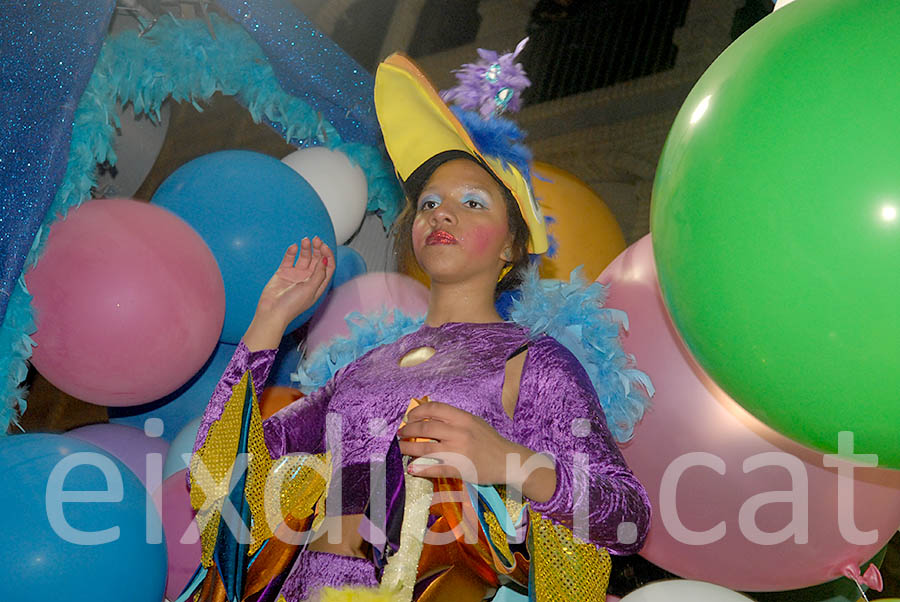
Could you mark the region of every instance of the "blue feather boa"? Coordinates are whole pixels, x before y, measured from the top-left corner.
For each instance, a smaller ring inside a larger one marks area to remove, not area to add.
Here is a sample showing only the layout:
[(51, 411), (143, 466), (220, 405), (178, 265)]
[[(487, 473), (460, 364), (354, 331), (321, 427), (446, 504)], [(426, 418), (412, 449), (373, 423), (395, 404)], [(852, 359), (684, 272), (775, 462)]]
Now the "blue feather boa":
[[(299, 144), (319, 144), (344, 153), (365, 172), (368, 186), (368, 210), (379, 212), (387, 229), (399, 213), (402, 195), (392, 168), (379, 149), (359, 143), (343, 142), (334, 127), (305, 102), (284, 92), (262, 50), (240, 25), (226, 22), (214, 14), (210, 16), (215, 33), (215, 40), (202, 20), (180, 21), (164, 15), (142, 38), (134, 31), (124, 31), (105, 40), (93, 72), (75, 113), (65, 175), (26, 260), (26, 270), (36, 264), (42, 252), (51, 223), (90, 197), (91, 188), (97, 184), (97, 163), (115, 164), (114, 129), (119, 124), (115, 109), (116, 103), (132, 103), (135, 114), (144, 113), (158, 121), (161, 103), (168, 98), (191, 102), (198, 110), (202, 110), (198, 102), (208, 100), (216, 92), (236, 96), (257, 122), (264, 121), (280, 129), (287, 140)], [(8, 427), (26, 408), (25, 391), (21, 386), (34, 343), (29, 336), (35, 329), (31, 298), (21, 278), (10, 299), (0, 333), (0, 365), (7, 366), (0, 407), (0, 424)]]
[[(586, 285), (579, 268), (573, 271), (568, 282), (556, 280), (541, 280), (536, 265), (527, 271), (519, 294), (512, 298), (509, 316), (511, 320), (529, 329), (531, 336), (550, 335), (568, 348), (583, 365), (596, 391), (610, 430), (618, 442), (626, 442), (632, 437), (634, 427), (641, 418), (654, 391), (650, 378), (635, 367), (634, 358), (624, 352), (619, 339), (620, 329), (628, 327), (627, 316), (624, 311), (603, 307), (606, 297), (605, 287), (597, 282)], [(356, 312), (346, 318), (351, 333), (349, 337), (337, 337), (305, 358), (291, 377), (306, 392), (322, 387), (337, 371), (369, 351), (415, 331), (424, 323), (424, 316), (411, 317), (396, 310), (390, 314), (383, 312), (365, 316)]]
[(485, 119), (477, 112), (464, 110), (457, 106), (452, 106), (451, 109), (469, 134), (479, 151), (484, 155), (499, 159), (504, 168), (508, 168), (509, 164), (514, 165), (524, 177), (526, 182), (531, 182), (530, 169), (532, 155), (530, 150), (523, 142), (525, 134), (516, 123), (503, 117), (495, 116), (489, 119)]

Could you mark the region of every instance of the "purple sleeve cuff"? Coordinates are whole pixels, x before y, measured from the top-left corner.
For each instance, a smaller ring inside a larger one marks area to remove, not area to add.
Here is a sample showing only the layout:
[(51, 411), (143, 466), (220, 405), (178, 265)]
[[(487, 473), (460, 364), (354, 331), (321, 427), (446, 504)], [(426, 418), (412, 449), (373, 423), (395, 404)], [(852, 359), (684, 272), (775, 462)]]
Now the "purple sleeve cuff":
[(246, 371), (250, 370), (252, 380), (257, 397), (261, 395), (278, 349), (259, 350), (251, 352), (241, 340), (237, 347), (221, 378), (216, 385), (202, 418), (193, 449), (194, 453), (203, 445), (211, 425), (221, 417), (225, 404), (231, 396), (233, 388), (241, 379)]
[(557, 485), (553, 496), (545, 502), (529, 502), (532, 510), (553, 521), (570, 528), (578, 538), (606, 547), (613, 554), (634, 554), (641, 549), (650, 525), (650, 502), (644, 488), (628, 468), (607, 426), (599, 401), (587, 375), (578, 361), (567, 350), (552, 339), (545, 339), (543, 344), (534, 344), (530, 346), (520, 390), (521, 418), (517, 427), (518, 442), (534, 451), (551, 453), (556, 461)]

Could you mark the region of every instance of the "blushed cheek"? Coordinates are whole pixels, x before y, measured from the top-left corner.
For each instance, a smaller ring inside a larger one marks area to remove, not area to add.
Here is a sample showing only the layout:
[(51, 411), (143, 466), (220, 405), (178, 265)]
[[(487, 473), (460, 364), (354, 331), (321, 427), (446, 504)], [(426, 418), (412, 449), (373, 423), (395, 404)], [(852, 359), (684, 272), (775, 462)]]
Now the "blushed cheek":
[(504, 224), (499, 226), (479, 226), (475, 227), (468, 233), (467, 238), (471, 249), (478, 254), (497, 251), (502, 245), (508, 233), (508, 231)]

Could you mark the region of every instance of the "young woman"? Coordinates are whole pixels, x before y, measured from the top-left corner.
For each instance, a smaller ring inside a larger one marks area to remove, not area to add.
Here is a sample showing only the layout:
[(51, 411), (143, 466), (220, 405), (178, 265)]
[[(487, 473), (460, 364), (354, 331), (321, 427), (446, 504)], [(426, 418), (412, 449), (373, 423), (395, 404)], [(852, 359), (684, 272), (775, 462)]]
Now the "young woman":
[[(461, 542), (465, 510), (455, 513), (439, 503), (432, 507), (431, 528), (456, 534), (446, 548), (426, 545), (418, 571), (417, 600), (464, 599), (480, 600), (506, 581), (520, 588), (552, 589), (554, 570), (601, 596), (610, 570), (607, 552), (627, 554), (639, 551), (649, 525), (649, 504), (645, 491), (626, 466), (609, 431), (592, 384), (576, 358), (552, 337), (531, 337), (527, 329), (503, 320), (494, 308), (498, 291), (516, 286), (530, 254), (544, 252), (548, 246), (542, 218), (529, 186), (527, 165), (507, 155), (490, 154), (476, 143), (477, 118), (449, 110), (411, 61), (395, 54), (382, 64), (376, 77), (376, 104), (387, 147), (407, 194), (408, 204), (396, 227), (396, 247), (401, 258), (412, 255), (432, 281), (426, 323), (418, 331), (370, 351), (343, 368), (321, 389), (287, 407), (261, 424), (265, 445), (272, 459), (289, 454), (328, 454), (333, 472), (303, 524), (312, 531), (338, 533), (339, 537), (315, 537), (293, 547), (267, 546), (265, 560), (253, 560), (257, 571), (273, 557), (281, 560), (257, 585), (259, 600), (307, 600), (324, 586), (377, 586), (383, 567), (397, 547), (404, 472), (445, 485), (458, 479), (520, 495), (527, 508), (519, 517), (520, 540), (498, 536), (499, 517), (480, 512), (481, 528), (473, 544)], [(205, 413), (194, 450), (202, 452), (235, 387), (247, 373), (260, 394), (286, 326), (321, 296), (334, 269), (333, 253), (319, 239), (305, 240), (287, 250), (282, 262), (263, 291), (255, 315)], [(551, 599), (545, 590), (536, 599)]]

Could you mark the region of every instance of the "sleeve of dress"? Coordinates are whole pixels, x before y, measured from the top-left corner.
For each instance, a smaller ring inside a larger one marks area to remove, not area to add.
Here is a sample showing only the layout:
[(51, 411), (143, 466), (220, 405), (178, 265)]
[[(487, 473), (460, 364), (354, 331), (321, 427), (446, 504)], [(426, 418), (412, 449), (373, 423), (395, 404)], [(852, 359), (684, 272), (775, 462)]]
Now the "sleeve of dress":
[(263, 422), (263, 430), (267, 446), (273, 459), (292, 452), (299, 452), (316, 454), (325, 452), (325, 438), (327, 409), (339, 375), (342, 371), (338, 371), (324, 386), (284, 407)]
[(203, 414), (193, 449), (194, 454), (205, 443), (210, 427), (221, 418), (226, 404), (231, 397), (233, 387), (240, 382), (244, 374), (249, 370), (257, 397), (261, 395), (277, 352), (276, 348), (251, 352), (241, 340), (237, 347), (222, 376), (214, 388), (211, 398)]
[(557, 484), (553, 497), (542, 503), (530, 501), (531, 510), (572, 530), (579, 538), (604, 547), (611, 553), (623, 555), (638, 553), (649, 529), (651, 508), (646, 491), (627, 466), (609, 430), (595, 391), (584, 369), (575, 357), (555, 339), (545, 337), (531, 342), (520, 387), (519, 406), (516, 412), (516, 431), (519, 443), (535, 451), (552, 455), (556, 460)]
[[(284, 408), (262, 423), (266, 447), (273, 459), (292, 451), (315, 453), (321, 452), (327, 404), (334, 382), (330, 381), (326, 386)], [(257, 398), (261, 395), (276, 355), (277, 349), (260, 350), (251, 352), (242, 341), (238, 346), (215, 389), (203, 415), (193, 449), (194, 453), (203, 446), (212, 425), (221, 418), (226, 402), (231, 398), (233, 387), (240, 382), (246, 372), (250, 372)]]

